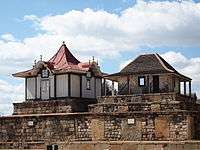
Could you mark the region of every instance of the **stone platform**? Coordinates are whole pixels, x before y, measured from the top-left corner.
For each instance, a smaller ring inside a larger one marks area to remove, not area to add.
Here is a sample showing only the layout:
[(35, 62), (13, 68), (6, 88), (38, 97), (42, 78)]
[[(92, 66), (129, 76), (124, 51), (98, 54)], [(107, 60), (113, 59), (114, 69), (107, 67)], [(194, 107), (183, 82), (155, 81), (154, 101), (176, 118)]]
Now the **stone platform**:
[[(59, 150), (199, 150), (200, 148), (200, 141), (190, 140), (188, 141), (96, 141), (76, 142), (63, 142), (57, 143), (58, 145)], [(32, 145), (32, 149), (28, 149), (31, 150), (45, 150), (47, 149), (45, 144), (42, 142), (30, 142), (29, 145)], [(10, 150), (5, 147), (9, 147), (8, 145), (12, 145), (13, 144), (8, 142), (6, 143), (0, 143), (0, 145), (2, 148), (4, 144), (5, 148), (5, 150)], [(18, 149), (14, 149), (17, 150), (26, 150), (25, 149)]]

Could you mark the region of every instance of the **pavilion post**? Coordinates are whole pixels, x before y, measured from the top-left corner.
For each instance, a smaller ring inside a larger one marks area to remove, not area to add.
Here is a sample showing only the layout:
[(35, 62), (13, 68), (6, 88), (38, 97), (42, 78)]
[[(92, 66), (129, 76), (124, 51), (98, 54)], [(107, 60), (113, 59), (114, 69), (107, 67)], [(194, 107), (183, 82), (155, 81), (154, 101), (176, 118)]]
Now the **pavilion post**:
[(184, 95), (186, 95), (186, 81), (184, 81)]
[(114, 96), (114, 81), (112, 81), (112, 96)]
[(189, 81), (189, 96), (191, 96), (191, 81)]
[(128, 90), (128, 94), (130, 94), (130, 78), (131, 77), (127, 76), (127, 80)]
[(106, 96), (106, 79), (104, 77), (104, 96)]
[(181, 94), (181, 83), (179, 79), (178, 90), (179, 94)]

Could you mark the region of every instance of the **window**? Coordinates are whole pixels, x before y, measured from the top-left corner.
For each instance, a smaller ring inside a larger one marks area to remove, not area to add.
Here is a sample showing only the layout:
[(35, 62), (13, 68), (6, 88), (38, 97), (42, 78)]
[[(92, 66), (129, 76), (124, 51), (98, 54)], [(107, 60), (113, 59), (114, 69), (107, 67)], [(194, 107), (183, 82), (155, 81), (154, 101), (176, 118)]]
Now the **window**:
[(145, 76), (142, 76), (138, 77), (138, 85), (141, 86), (145, 86)]
[(86, 89), (89, 90), (91, 89), (91, 83), (90, 79), (87, 79), (86, 82)]
[(48, 78), (49, 76), (49, 72), (46, 68), (46, 70), (42, 70), (42, 78)]
[(86, 75), (87, 78), (91, 78), (91, 72), (87, 72)]

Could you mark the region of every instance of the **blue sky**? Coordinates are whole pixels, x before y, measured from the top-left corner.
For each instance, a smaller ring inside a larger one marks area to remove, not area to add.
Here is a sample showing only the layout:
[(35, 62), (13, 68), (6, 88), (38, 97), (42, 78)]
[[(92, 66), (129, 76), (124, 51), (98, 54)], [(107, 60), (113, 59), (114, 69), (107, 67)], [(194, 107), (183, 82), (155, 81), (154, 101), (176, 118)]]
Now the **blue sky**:
[(22, 79), (14, 79), (11, 74), (21, 70), (28, 69), (32, 66), (34, 59), (38, 59), (41, 53), (46, 61), (54, 54), (62, 43), (62, 41), (66, 41), (67, 46), (71, 49), (72, 53), (82, 61), (88, 61), (93, 55), (99, 60), (103, 71), (111, 73), (119, 71), (121, 68), (140, 54), (145, 53), (159, 53), (180, 72), (193, 78), (193, 90), (200, 96), (200, 37), (200, 5), (198, 1), (143, 1), (121, 0), (51, 0), (2, 0), (0, 6), (0, 71), (0, 112), (4, 114), (11, 113), (13, 102), (19, 102), (24, 100), (24, 84)]

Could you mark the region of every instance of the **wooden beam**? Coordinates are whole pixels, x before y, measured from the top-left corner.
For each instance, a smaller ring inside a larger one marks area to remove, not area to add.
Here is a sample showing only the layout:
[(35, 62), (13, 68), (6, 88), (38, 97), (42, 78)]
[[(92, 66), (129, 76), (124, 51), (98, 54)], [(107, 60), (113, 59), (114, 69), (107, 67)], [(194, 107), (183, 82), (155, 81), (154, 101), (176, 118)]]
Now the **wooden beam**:
[(114, 81), (112, 81), (112, 96), (114, 96)]
[(184, 95), (188, 94), (186, 92), (186, 81), (184, 81)]
[(106, 79), (104, 77), (104, 96), (106, 96)]
[(191, 96), (191, 81), (189, 81), (189, 96)]
[(127, 76), (127, 80), (128, 90), (128, 94), (130, 94), (130, 78), (131, 77)]

